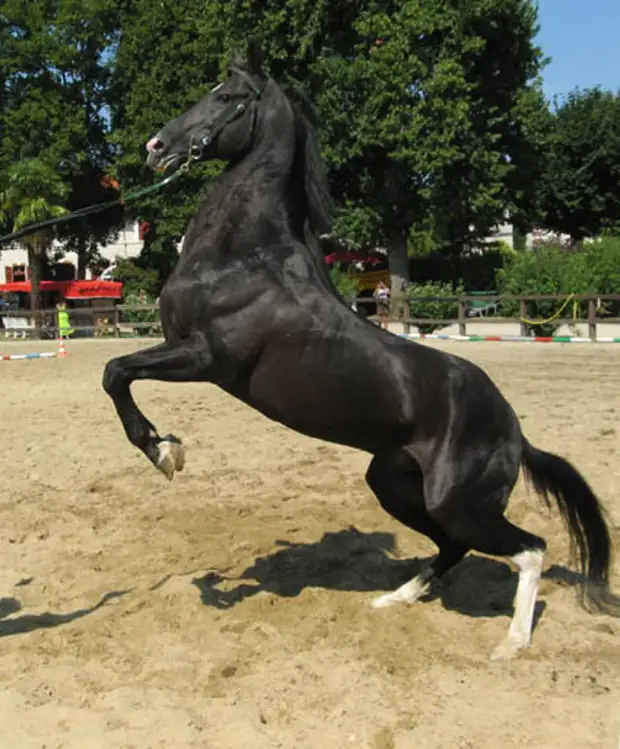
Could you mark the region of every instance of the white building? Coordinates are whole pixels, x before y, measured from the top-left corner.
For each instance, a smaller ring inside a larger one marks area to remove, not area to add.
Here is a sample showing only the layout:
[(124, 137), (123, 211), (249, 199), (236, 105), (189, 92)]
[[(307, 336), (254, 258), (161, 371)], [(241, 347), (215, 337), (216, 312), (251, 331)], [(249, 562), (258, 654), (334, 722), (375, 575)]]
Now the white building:
[[(123, 259), (137, 257), (140, 253), (143, 243), (139, 235), (139, 223), (132, 223), (125, 226), (119, 234), (117, 239), (109, 244), (100, 246), (99, 250), (104, 259), (111, 265), (119, 257)], [(8, 283), (12, 280), (10, 270), (16, 266), (25, 266), (27, 262), (27, 251), (17, 242), (12, 245), (0, 247), (0, 283)], [(61, 260), (73, 264), (76, 269), (78, 265), (77, 252), (67, 252)], [(86, 280), (92, 279), (92, 275), (89, 269), (86, 275)], [(62, 246), (56, 241), (52, 249), (58, 249)]]
[[(137, 257), (142, 249), (143, 241), (140, 237), (139, 223), (135, 222), (126, 225), (119, 234), (116, 240), (99, 248), (102, 256), (111, 266), (118, 257), (123, 259)], [(11, 273), (11, 269), (15, 266), (27, 266), (27, 251), (17, 243), (0, 248), (0, 283), (8, 283), (13, 279), (8, 277)], [(503, 240), (513, 248), (513, 226), (509, 223), (503, 223), (497, 227), (496, 231), (488, 237), (486, 241)], [(536, 232), (528, 234), (526, 240), (526, 245), (528, 249), (542, 239), (550, 239), (552, 234)], [(69, 252), (61, 260), (72, 264), (77, 268), (77, 253)], [(93, 279), (92, 273), (88, 269), (86, 280)], [(55, 243), (56, 250), (60, 247), (59, 243)]]

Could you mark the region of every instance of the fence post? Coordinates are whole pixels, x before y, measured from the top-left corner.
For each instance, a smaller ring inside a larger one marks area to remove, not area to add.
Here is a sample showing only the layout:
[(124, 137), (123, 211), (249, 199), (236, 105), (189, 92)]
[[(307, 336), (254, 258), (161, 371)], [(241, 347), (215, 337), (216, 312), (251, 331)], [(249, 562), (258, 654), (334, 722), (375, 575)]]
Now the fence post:
[(519, 303), (520, 315), (519, 326), (520, 324), (520, 336), (527, 336), (528, 332), (526, 324), (523, 321), (524, 318), (527, 318), (527, 305), (525, 300), (521, 299)]
[(594, 342), (596, 341), (597, 337), (596, 310), (596, 299), (588, 299), (588, 332), (590, 340)]
[(113, 324), (114, 328), (114, 332), (113, 334), (116, 339), (120, 336), (119, 324), (120, 320), (120, 313), (117, 305), (114, 308), (114, 322)]
[(462, 299), (458, 299), (458, 327), (459, 335), (466, 336), (466, 310), (465, 303)]

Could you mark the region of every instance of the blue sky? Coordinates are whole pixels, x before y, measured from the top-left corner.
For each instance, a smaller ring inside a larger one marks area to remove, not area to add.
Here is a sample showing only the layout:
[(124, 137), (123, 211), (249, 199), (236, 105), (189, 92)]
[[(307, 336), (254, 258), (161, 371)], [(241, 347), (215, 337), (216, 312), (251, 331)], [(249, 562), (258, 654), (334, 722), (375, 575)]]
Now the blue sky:
[(584, 88), (597, 85), (615, 92), (620, 92), (620, 0), (539, 0), (539, 20), (540, 30), (537, 41), (546, 56), (553, 58), (544, 70), (543, 75), (545, 94), (549, 97), (567, 92), (576, 87)]

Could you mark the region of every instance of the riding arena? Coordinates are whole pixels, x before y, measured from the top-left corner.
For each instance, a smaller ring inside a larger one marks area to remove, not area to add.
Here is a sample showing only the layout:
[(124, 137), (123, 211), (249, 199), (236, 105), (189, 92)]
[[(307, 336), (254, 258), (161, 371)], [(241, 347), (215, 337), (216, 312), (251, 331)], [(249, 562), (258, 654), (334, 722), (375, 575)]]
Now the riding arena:
[(328, 226), (331, 206), (320, 162), (312, 105), (263, 73), (260, 47), (250, 42), (246, 58), (232, 60), (228, 77), (187, 112), (145, 137), (148, 165), (166, 177), (198, 160), (223, 159), (231, 164), (187, 230), (183, 252), (160, 297), (162, 338), (2, 342), (2, 422), (5, 440), (1, 513), (0, 613), (2, 749), (294, 748), (425, 749), (596, 749), (617, 746), (620, 729), (620, 566), (614, 553), (620, 539), (618, 433), (620, 349), (612, 344), (555, 346), (464, 340), (406, 340), (361, 317), (337, 296), (318, 254), (315, 236)]

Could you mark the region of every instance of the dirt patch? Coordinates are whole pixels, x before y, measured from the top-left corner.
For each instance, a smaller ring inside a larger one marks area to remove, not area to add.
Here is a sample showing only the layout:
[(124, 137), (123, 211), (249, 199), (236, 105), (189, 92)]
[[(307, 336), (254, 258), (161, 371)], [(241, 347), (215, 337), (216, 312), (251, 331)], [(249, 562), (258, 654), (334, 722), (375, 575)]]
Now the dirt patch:
[[(434, 549), (432, 543), (397, 524), (380, 509), (362, 479), (369, 459), (365, 454), (305, 438), (271, 422), (211, 386), (138, 383), (134, 389), (141, 407), (162, 432), (172, 431), (184, 439), (188, 452), (187, 470), (168, 484), (128, 442), (100, 383), (105, 360), (139, 347), (139, 342), (70, 342), (69, 358), (3, 363), (0, 402), (4, 441), (3, 490), (0, 500), (0, 707), (3, 749), (194, 749), (294, 749), (358, 747), (365, 749), (590, 749), (617, 749), (620, 711), (620, 621), (588, 614), (577, 606), (562, 523), (519, 484), (511, 501), (510, 516), (549, 542), (537, 624), (531, 649), (509, 664), (492, 664), (487, 657), (507, 629), (517, 576), (502, 562), (472, 555), (447, 577), (432, 600), (409, 607), (370, 610), (371, 598), (402, 583)], [(528, 438), (536, 445), (566, 455), (584, 472), (606, 504), (618, 544), (620, 523), (618, 442), (620, 402), (620, 347), (465, 343), (442, 345), (480, 363), (498, 383), (520, 415)], [(5, 348), (32, 350), (50, 345), (14, 343)]]

